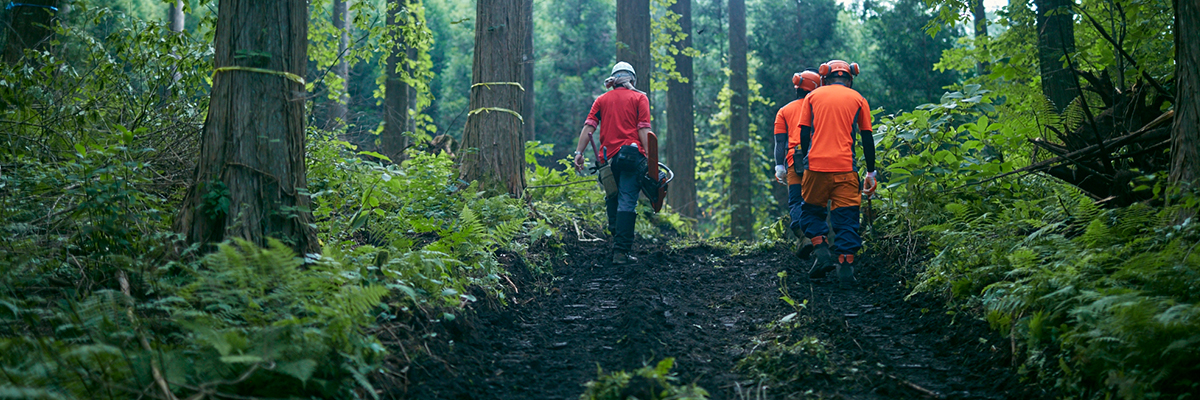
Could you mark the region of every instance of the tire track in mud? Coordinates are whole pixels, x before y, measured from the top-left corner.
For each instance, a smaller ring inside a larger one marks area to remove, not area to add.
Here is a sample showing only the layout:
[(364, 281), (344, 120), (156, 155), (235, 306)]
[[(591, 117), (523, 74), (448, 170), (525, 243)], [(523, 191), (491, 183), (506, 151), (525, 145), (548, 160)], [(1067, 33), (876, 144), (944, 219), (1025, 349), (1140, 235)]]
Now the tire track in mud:
[[(724, 249), (703, 245), (681, 248), (639, 246), (637, 266), (609, 267), (604, 243), (582, 243), (566, 237), (566, 258), (553, 261), (554, 277), (533, 278), (522, 261), (514, 258), (509, 267), (518, 292), (510, 293), (508, 307), (484, 306), (440, 328), (445, 336), (428, 340), (429, 352), (438, 355), (391, 361), (390, 370), (405, 371), (406, 384), (386, 387), (385, 397), (427, 399), (578, 399), (584, 383), (597, 377), (597, 369), (630, 371), (670, 356), (676, 359), (674, 371), (683, 383), (695, 382), (709, 391), (713, 399), (764, 398), (974, 398), (987, 399), (1045, 397), (1035, 388), (1021, 385), (1009, 366), (1005, 344), (981, 322), (965, 316), (956, 319), (927, 297), (906, 301), (903, 280), (868, 260), (858, 272), (859, 287), (840, 290), (835, 283), (808, 282), (799, 261), (784, 248), (749, 255), (730, 255)], [(792, 331), (791, 336), (815, 336), (826, 345), (828, 365), (798, 380), (765, 383), (734, 373), (735, 364), (754, 349), (753, 338), (768, 332), (767, 325), (794, 310), (780, 299), (778, 271), (788, 271), (787, 288), (796, 300), (808, 299), (804, 325)]]

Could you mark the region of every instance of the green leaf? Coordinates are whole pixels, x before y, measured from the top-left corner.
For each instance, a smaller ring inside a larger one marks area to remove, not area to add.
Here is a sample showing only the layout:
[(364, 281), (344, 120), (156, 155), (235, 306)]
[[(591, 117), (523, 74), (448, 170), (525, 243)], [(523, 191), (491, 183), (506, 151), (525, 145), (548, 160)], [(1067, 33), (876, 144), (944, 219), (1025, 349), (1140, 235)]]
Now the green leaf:
[(231, 355), (229, 356), (224, 356), (220, 357), (220, 361), (229, 364), (243, 364), (258, 363), (263, 361), (262, 357), (257, 356), (247, 355)]
[(296, 378), (305, 383), (307, 383), (308, 380), (312, 375), (318, 364), (315, 360), (308, 359), (303, 360), (278, 363), (275, 370), (282, 373)]

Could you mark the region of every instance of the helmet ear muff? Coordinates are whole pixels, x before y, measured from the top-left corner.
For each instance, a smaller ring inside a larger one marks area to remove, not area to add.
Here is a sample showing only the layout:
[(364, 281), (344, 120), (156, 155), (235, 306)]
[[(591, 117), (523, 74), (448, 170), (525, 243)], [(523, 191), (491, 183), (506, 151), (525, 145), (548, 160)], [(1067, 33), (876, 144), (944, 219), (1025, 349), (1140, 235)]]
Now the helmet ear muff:
[(822, 76), (823, 77), (827, 76), (830, 72), (831, 68), (828, 63), (823, 63), (819, 66), (818, 70), (818, 74)]
[(850, 71), (851, 75), (856, 76), (860, 73), (860, 69), (858, 64), (856, 63), (851, 63), (850, 66)]
[(800, 88), (802, 81), (803, 83), (803, 77), (802, 79), (801, 73), (795, 73), (792, 78), (792, 82), (795, 88)]

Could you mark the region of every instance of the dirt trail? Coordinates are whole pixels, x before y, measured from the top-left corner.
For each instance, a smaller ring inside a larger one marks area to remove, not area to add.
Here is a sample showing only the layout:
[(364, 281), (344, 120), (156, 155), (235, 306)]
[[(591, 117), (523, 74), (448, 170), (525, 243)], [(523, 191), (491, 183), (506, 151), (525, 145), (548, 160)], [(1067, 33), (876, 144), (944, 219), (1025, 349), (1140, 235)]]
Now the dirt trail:
[[(597, 377), (597, 369), (630, 371), (667, 357), (676, 357), (675, 371), (683, 382), (694, 382), (709, 391), (713, 399), (766, 398), (968, 398), (993, 399), (1046, 397), (1045, 393), (1018, 383), (1007, 358), (1008, 344), (971, 317), (954, 318), (929, 299), (902, 300), (907, 293), (901, 279), (867, 254), (858, 274), (861, 285), (852, 289), (838, 289), (835, 283), (808, 282), (797, 259), (784, 248), (748, 255), (733, 255), (705, 245), (677, 249), (643, 244), (638, 246), (639, 265), (617, 269), (603, 263), (608, 250), (603, 242), (583, 243), (567, 237), (566, 258), (554, 262), (554, 278), (536, 281), (517, 258), (506, 255), (518, 293), (511, 293), (509, 307), (482, 307), (471, 317), (451, 321), (431, 351), (441, 358), (417, 357), (393, 366), (406, 369), (407, 386), (388, 388), (389, 397), (423, 399), (578, 399), (584, 383)], [(766, 324), (794, 311), (780, 299), (778, 272), (786, 270), (791, 298), (808, 301), (804, 324), (791, 334), (816, 337), (824, 343), (829, 354), (807, 374), (778, 385), (760, 386), (756, 379), (733, 372), (736, 363), (754, 349), (753, 337), (767, 333)]]

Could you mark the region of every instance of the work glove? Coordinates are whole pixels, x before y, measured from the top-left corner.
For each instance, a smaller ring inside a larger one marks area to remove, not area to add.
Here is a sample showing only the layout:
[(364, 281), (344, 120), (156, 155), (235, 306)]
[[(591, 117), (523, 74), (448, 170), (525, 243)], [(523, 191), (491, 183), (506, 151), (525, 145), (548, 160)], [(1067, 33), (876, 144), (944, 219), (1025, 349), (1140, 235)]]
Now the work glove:
[(875, 194), (877, 185), (876, 172), (872, 171), (867, 173), (864, 182), (863, 189), (863, 193), (869, 196)]
[(785, 166), (781, 165), (775, 165), (775, 175), (777, 182), (786, 183), (787, 171)]

